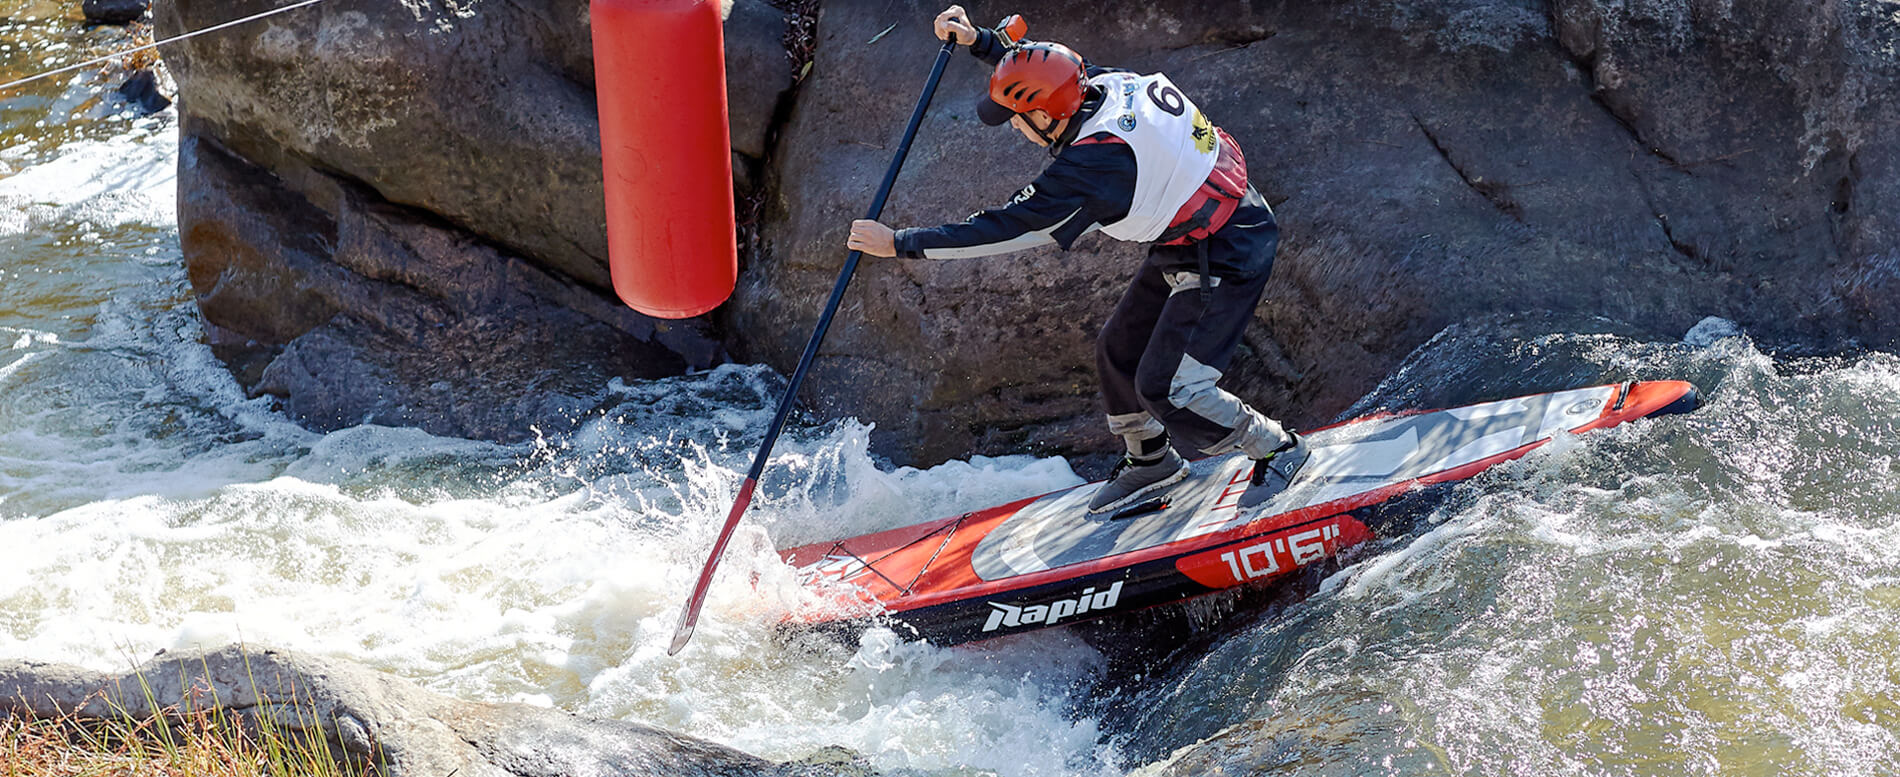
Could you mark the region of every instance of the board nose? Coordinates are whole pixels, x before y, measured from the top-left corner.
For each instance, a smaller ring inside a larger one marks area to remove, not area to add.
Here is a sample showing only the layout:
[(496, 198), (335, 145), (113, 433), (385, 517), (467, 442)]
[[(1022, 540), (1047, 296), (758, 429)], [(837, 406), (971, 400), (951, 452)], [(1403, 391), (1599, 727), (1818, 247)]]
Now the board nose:
[(1636, 410), (1636, 416), (1674, 415), (1693, 412), (1700, 407), (1699, 391), (1696, 386), (1686, 381), (1670, 380), (1641, 382), (1631, 385), (1623, 404), (1628, 408)]

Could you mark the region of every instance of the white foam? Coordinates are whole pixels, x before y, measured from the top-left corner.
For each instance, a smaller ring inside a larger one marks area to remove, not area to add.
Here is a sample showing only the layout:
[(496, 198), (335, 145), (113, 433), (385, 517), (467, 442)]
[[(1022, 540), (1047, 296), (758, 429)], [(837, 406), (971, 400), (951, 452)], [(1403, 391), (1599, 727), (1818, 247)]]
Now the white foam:
[(1695, 348), (1707, 348), (1722, 340), (1730, 338), (1743, 337), (1744, 333), (1740, 326), (1734, 322), (1721, 317), (1709, 316), (1701, 320), (1685, 334), (1683, 340), (1686, 345)]
[[(1104, 755), (1096, 750), (1100, 733), (1093, 721), (1067, 713), (1074, 684), (1100, 671), (1100, 656), (1061, 632), (1047, 632), (993, 644), (947, 649), (901, 640), (887, 630), (872, 630), (855, 653), (839, 646), (763, 655), (727, 632), (689, 649), (698, 655), (684, 663), (664, 658), (662, 647), (671, 623), (654, 622), (652, 650), (636, 650), (627, 662), (602, 674), (593, 685), (589, 712), (638, 717), (724, 741), (753, 752), (790, 755), (838, 744), (866, 754), (882, 769), (987, 769), (1003, 775), (1061, 775), (1099, 772)], [(777, 664), (767, 673), (760, 663)]]
[[(751, 455), (746, 445), (712, 448), (691, 442), (667, 450), (686, 456), (630, 469), (615, 454), (653, 442), (610, 432), (623, 425), (603, 421), (587, 451), (552, 443), (500, 446), (377, 427), (259, 439), (198, 451), (104, 489), (81, 504), (33, 519), (0, 522), (0, 546), (30, 549), (24, 563), (0, 573), (0, 608), (26, 617), (24, 629), (0, 630), (0, 652), (112, 669), (158, 649), (248, 641), (360, 659), (468, 698), (536, 703), (667, 726), (777, 758), (796, 758), (830, 744), (857, 747), (883, 769), (980, 765), (1014, 777), (1092, 772), (1105, 757), (1093, 721), (1072, 715), (1068, 696), (1099, 671), (1100, 656), (1066, 635), (1050, 635), (1007, 652), (941, 649), (874, 634), (861, 652), (778, 643), (778, 619), (810, 595), (777, 556), (769, 532), (817, 535), (855, 526), (906, 521), (1029, 495), (1075, 479), (1061, 461), (1010, 456), (883, 473), (871, 463), (866, 426), (844, 421), (815, 436), (795, 430), (782, 443), (789, 459), (767, 476), (776, 495), (755, 506), (727, 554), (693, 646), (680, 660), (665, 656), (674, 620)], [(127, 439), (87, 457), (62, 440), (43, 441), (66, 466), (39, 472), (30, 490), (43, 494), (128, 475), (120, 461), (158, 462), (164, 445)], [(186, 377), (179, 384), (243, 417), (250, 403), (225, 384)], [(88, 341), (120, 348), (155, 331), (105, 326)], [(719, 420), (678, 428), (681, 437), (703, 439)], [(757, 378), (760, 368), (732, 368), (734, 379)], [(767, 409), (740, 412), (754, 429)]]
[(139, 224), (161, 227), (176, 226), (176, 173), (178, 146), (175, 120), (169, 108), (165, 113), (136, 122), (126, 131), (105, 140), (79, 140), (64, 145), (53, 159), (26, 167), (0, 181), (0, 234), (23, 234), (37, 225), (66, 221), (80, 221), (103, 226)]

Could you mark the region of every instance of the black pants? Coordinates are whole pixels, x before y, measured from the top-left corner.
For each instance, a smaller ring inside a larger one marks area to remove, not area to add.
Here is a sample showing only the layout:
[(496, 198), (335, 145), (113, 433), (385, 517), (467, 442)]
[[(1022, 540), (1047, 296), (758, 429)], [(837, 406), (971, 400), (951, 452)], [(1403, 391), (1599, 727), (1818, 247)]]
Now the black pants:
[(1197, 246), (1154, 246), (1097, 338), (1098, 367), (1110, 429), (1127, 441), (1131, 452), (1140, 450), (1136, 443), (1166, 431), (1177, 449), (1215, 455), (1238, 450), (1260, 459), (1291, 439), (1279, 425), (1217, 386), (1266, 288), (1277, 231), (1270, 218), (1252, 234), (1221, 232), (1207, 239), (1205, 249), (1210, 252), (1265, 251), (1265, 257), (1210, 256), (1212, 266), (1250, 265), (1259, 271), (1228, 278), (1214, 274), (1204, 299), (1198, 268)]

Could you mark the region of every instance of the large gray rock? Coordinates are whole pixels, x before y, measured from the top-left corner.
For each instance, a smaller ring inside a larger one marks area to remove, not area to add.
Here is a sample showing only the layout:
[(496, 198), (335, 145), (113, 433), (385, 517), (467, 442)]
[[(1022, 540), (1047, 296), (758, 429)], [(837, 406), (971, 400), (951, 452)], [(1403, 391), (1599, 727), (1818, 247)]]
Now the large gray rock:
[[(438, 433), (513, 441), (582, 411), (610, 377), (645, 378), (706, 366), (723, 357), (708, 320), (665, 322), (630, 312), (613, 299), (607, 266), (591, 39), (586, 2), (411, 4), (336, 0), (173, 45), (166, 56), (179, 84), (185, 136), (180, 168), (180, 226), (188, 268), (215, 345), (253, 392), (279, 395), (290, 413), (320, 429), (365, 422), (418, 426)], [(771, 123), (794, 70), (784, 51), (785, 15), (757, 0), (729, 5), (728, 62), (736, 89), (730, 114), (739, 174), (748, 177), (766, 152)], [(156, 20), (161, 35), (176, 35), (267, 8), (244, 0), (178, 0), (160, 5)]]
[[(315, 167), (361, 183), (383, 201), (424, 210), (590, 285), (608, 287), (591, 55), (586, 2), (411, 4), (335, 0), (228, 31), (189, 39), (166, 51), (193, 133), (214, 138), (235, 154), (274, 172)], [(158, 32), (167, 37), (270, 8), (270, 4), (243, 0), (172, 0), (155, 10)]]
[[(548, 0), (532, 3), (378, 3), (365, 0), (332, 0), (321, 5), (175, 44), (166, 53), (196, 130), (266, 169), (313, 166), (360, 182), (389, 203), (417, 207), (595, 287), (608, 288), (591, 32), (585, 0)], [(791, 68), (780, 43), (784, 17), (758, 0), (742, 0), (731, 9), (728, 64), (732, 82), (741, 85), (731, 113), (737, 151), (760, 157), (778, 95), (790, 86)], [(155, 15), (160, 35), (176, 35), (271, 7), (247, 0), (170, 0)]]
[(727, 99), (733, 152), (755, 161), (763, 161), (767, 154), (769, 138), (780, 102), (793, 85), (794, 63), (782, 44), (789, 22), (787, 14), (761, 0), (729, 0), (724, 10), (725, 65), (728, 75)]
[(572, 777), (579, 775), (797, 776), (823, 774), (870, 775), (860, 760), (825, 751), (803, 761), (778, 764), (710, 742), (635, 723), (582, 718), (561, 711), (518, 704), (489, 704), (460, 701), (428, 691), (411, 682), (348, 662), (277, 650), (233, 646), (199, 653), (162, 655), (127, 673), (113, 674), (24, 660), (0, 660), (0, 714), (50, 718), (70, 716), (96, 720), (144, 720), (176, 710), (219, 710), (254, 727), (262, 720), (282, 732), (312, 733), (328, 744), (339, 763), (376, 766), (389, 777)]
[(711, 362), (716, 346), (687, 327), (643, 317), (591, 289), (458, 230), (445, 229), (413, 210), (380, 204), (348, 181), (308, 170), (296, 188), (194, 133), (181, 142), (180, 171), (192, 180), (180, 197), (181, 243), (190, 256), (189, 277), (206, 317), (214, 349), (237, 367), (246, 386), (283, 398), (287, 412), (324, 431), (364, 422), (419, 427), (440, 434), (505, 441), (525, 438), (533, 425), (579, 417), (594, 394), (613, 376), (654, 377), (679, 373), (689, 361)]
[[(1879, 205), (1900, 191), (1898, 24), (1877, 0), (1815, 5), (1756, 0), (1618, 2), (1498, 0), (1358, 0), (1330, 5), (1124, 5), (1055, 1), (1018, 3), (1033, 36), (1067, 41), (1099, 64), (1170, 73), (1245, 149), (1254, 182), (1277, 208), (1284, 236), (1273, 282), (1227, 383), (1268, 412), (1307, 425), (1339, 413), (1418, 345), (1451, 323), (1502, 313), (1600, 314), (1671, 340), (1707, 314), (1734, 319), (1763, 342), (1826, 349), (1897, 343), (1900, 230)], [(1068, 253), (1050, 250), (955, 262), (868, 261), (805, 390), (821, 411), (876, 421), (884, 450), (915, 461), (1026, 449), (1057, 451), (1113, 445), (1095, 420), (1092, 334), (1105, 318), (1141, 251), (1096, 240)], [(763, 253), (750, 264), (731, 312), (733, 350), (745, 358), (792, 364), (842, 260), (845, 225), (866, 206), (935, 51), (927, 23), (939, 4), (831, 0), (823, 7), (816, 63), (783, 136)], [(983, 68), (961, 55), (952, 65), (885, 216), (895, 226), (935, 225), (1004, 200), (1045, 161), (1009, 129), (984, 129), (967, 106), (983, 82)], [(874, 45), (866, 42), (894, 21), (899, 28)]]

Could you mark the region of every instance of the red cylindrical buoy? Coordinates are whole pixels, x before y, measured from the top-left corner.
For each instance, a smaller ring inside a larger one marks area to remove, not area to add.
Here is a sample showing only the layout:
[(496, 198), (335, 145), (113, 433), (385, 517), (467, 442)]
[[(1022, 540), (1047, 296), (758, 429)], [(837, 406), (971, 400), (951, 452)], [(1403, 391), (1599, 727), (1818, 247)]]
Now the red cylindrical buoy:
[(634, 310), (660, 318), (684, 318), (704, 313), (724, 302), (735, 288), (737, 252), (720, 4), (714, 0), (592, 0), (590, 8), (603, 165), (611, 276), (618, 296)]

